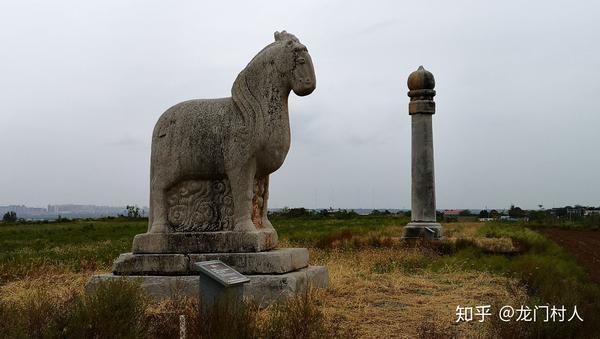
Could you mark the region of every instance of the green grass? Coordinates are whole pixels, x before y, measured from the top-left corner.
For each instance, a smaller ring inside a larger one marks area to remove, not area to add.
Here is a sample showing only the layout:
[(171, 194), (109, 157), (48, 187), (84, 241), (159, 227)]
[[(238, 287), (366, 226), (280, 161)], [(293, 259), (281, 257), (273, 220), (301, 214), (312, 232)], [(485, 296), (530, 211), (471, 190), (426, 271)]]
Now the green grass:
[[(585, 323), (535, 324), (529, 330), (541, 337), (586, 337), (596, 329), (589, 327), (600, 321), (600, 286), (589, 281), (585, 272), (568, 253), (539, 233), (521, 224), (489, 223), (478, 229), (478, 236), (489, 238), (510, 238), (521, 249), (521, 253), (501, 255), (487, 252), (471, 241), (458, 241), (451, 247), (438, 242), (438, 254), (415, 257), (407, 261), (391, 260), (373, 263), (373, 271), (382, 275), (398, 269), (408, 274), (423, 270), (437, 270), (448, 269), (486, 271), (519, 279), (527, 288), (533, 305), (576, 305), (585, 318)], [(48, 267), (59, 267), (76, 272), (87, 270), (108, 269), (119, 254), (130, 250), (133, 237), (147, 230), (147, 219), (118, 219), (84, 220), (57, 223), (23, 224), (0, 224), (0, 284), (21, 278)], [(354, 216), (350, 218), (340, 218), (329, 216), (312, 216), (290, 217), (274, 216), (270, 218), (277, 230), (280, 239), (293, 245), (328, 248), (334, 241), (342, 241), (350, 244), (361, 243), (352, 250), (364, 247), (378, 247), (396, 243), (387, 240), (401, 236), (401, 228), (409, 221), (405, 216)], [(500, 323), (498, 332), (502, 333), (503, 329)]]
[(580, 282), (587, 282), (588, 278), (584, 270), (576, 263), (575, 259), (556, 244), (539, 233), (517, 224), (489, 223), (479, 229), (479, 235), (488, 238), (511, 238), (524, 251), (517, 255), (491, 255), (474, 246), (468, 246), (457, 251), (450, 256), (442, 257), (435, 265), (440, 266), (449, 264), (478, 270), (517, 275), (531, 275), (531, 270), (552, 271), (557, 277), (566, 276)]
[(201, 307), (198, 299), (175, 296), (160, 303), (152, 302), (139, 283), (122, 280), (99, 283), (94, 290), (87, 293), (77, 292), (62, 300), (53, 300), (43, 289), (23, 296), (18, 302), (7, 302), (0, 300), (0, 338), (65, 338), (126, 338), (130, 339), (157, 338), (180, 338), (180, 316), (185, 318), (186, 338), (238, 338), (243, 339), (266, 338), (296, 338), (301, 339), (332, 338), (354, 338), (353, 334), (343, 330), (323, 313), (319, 306), (320, 301), (315, 291), (311, 290), (293, 296), (276, 304), (262, 313), (255, 301), (249, 300), (240, 303), (235, 300), (220, 300), (209, 306)]
[(83, 220), (59, 223), (21, 224), (0, 225), (0, 283), (7, 280), (17, 279), (39, 268), (50, 266), (62, 266), (76, 272), (87, 269), (108, 268), (116, 257), (121, 253), (130, 251), (133, 235), (147, 231), (147, 219), (136, 219), (116, 218), (118, 219)]
[(525, 222), (521, 221), (517, 223), (520, 225), (534, 229), (539, 228), (556, 228), (572, 230), (590, 230), (595, 231), (600, 230), (600, 215), (590, 215), (592, 216), (570, 218), (564, 217), (559, 219), (554, 217), (547, 217), (535, 219)]
[[(95, 220), (80, 220), (52, 223), (0, 224), (0, 284), (23, 277), (47, 267), (60, 267), (73, 272), (100, 269), (109, 269), (119, 254), (130, 251), (134, 235), (147, 231), (147, 219), (112, 218)], [(348, 219), (340, 219), (333, 217), (300, 217), (294, 218), (273, 216), (271, 219), (277, 230), (280, 239), (297, 245), (312, 246), (322, 238), (332, 236), (344, 231), (359, 235), (377, 230), (385, 233), (388, 226), (403, 226), (407, 221), (406, 217), (383, 216), (359, 216)]]
[(312, 217), (305, 217), (291, 218), (274, 216), (269, 218), (277, 231), (280, 239), (298, 245), (313, 246), (320, 240), (326, 237), (344, 234), (350, 234), (355, 236), (364, 235), (370, 232), (377, 232), (381, 237), (392, 236), (399, 236), (398, 231), (395, 227), (402, 227), (409, 222), (409, 218), (402, 216), (357, 216), (350, 219), (327, 217), (318, 218)]
[[(566, 323), (534, 323), (526, 329), (529, 336), (544, 338), (592, 338), (597, 335), (598, 331), (593, 324), (600, 323), (600, 286), (590, 281), (586, 273), (577, 263), (574, 258), (556, 244), (539, 233), (518, 224), (490, 223), (479, 229), (479, 236), (491, 238), (509, 237), (522, 248), (523, 253), (515, 255), (491, 255), (474, 246), (467, 246), (448, 256), (443, 256), (432, 262), (430, 268), (434, 270), (451, 267), (459, 269), (485, 271), (517, 278), (527, 287), (531, 306), (540, 305), (565, 305), (568, 309), (573, 310), (573, 306), (577, 305), (580, 314), (585, 314), (583, 323), (576, 322)], [(500, 332), (506, 335), (511, 329), (500, 323), (496, 323)]]

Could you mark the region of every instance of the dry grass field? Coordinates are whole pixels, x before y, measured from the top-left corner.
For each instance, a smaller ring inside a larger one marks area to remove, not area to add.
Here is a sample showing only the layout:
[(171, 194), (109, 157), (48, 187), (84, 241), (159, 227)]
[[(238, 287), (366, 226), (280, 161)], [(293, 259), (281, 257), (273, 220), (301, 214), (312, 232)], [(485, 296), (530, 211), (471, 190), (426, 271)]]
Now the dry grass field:
[[(505, 329), (495, 327), (493, 322), (456, 322), (456, 306), (521, 305), (544, 297), (543, 292), (533, 296), (531, 287), (541, 283), (510, 272), (518, 270), (513, 265), (524, 265), (518, 260), (521, 251), (539, 247), (537, 233), (509, 233), (503, 228), (491, 229), (481, 222), (444, 224), (446, 239), (436, 245), (424, 243), (404, 243), (400, 238), (404, 219), (391, 219), (383, 221), (384, 227), (371, 226), (374, 220), (362, 220), (370, 226), (353, 225), (348, 228), (330, 226), (331, 230), (322, 234), (310, 234), (304, 237), (287, 229), (280, 230), (284, 247), (307, 245), (311, 252), (311, 264), (328, 266), (330, 277), (330, 288), (316, 292), (315, 302), (329, 324), (341, 327), (348, 336), (363, 338), (490, 338), (506, 336)], [(56, 304), (62, 304), (74, 295), (81, 295), (85, 284), (91, 275), (110, 270), (110, 262), (122, 249), (115, 245), (115, 240), (98, 239), (95, 243), (82, 243), (83, 252), (104, 245), (114, 248), (115, 254), (109, 253), (95, 261), (88, 257), (83, 260), (72, 261), (69, 253), (78, 253), (71, 246), (49, 245), (40, 251), (48, 251), (61, 258), (53, 261), (36, 259), (32, 248), (20, 249), (5, 255), (2, 263), (4, 280), (0, 284), (0, 303), (22, 304), (32, 300), (50, 300)], [(566, 258), (567, 274), (578, 276), (580, 269)], [(17, 264), (10, 260), (17, 261), (22, 266), (18, 275), (11, 275), (8, 271)], [(148, 314), (159, 312), (163, 306), (154, 304), (148, 307)], [(29, 253), (32, 259), (29, 266), (21, 253)], [(353, 224), (340, 219), (339, 225)], [(526, 236), (534, 239), (527, 243)], [(268, 314), (270, 309), (259, 311)], [(561, 263), (551, 265), (560, 268)]]
[(484, 323), (456, 323), (455, 309), (457, 305), (485, 305), (499, 301), (510, 304), (522, 304), (526, 299), (526, 293), (516, 280), (480, 272), (455, 271), (451, 269), (434, 272), (424, 269), (406, 269), (400, 268), (381, 273), (374, 269), (380, 263), (410, 263), (421, 260), (426, 255), (417, 250), (374, 249), (361, 251), (357, 253), (332, 253), (324, 255), (315, 252), (315, 259), (329, 268), (331, 283), (330, 288), (323, 293), (323, 306), (325, 313), (348, 328), (362, 338), (416, 338), (421, 327), (436, 327), (441, 333), (461, 335), (459, 337), (479, 337), (487, 331)]

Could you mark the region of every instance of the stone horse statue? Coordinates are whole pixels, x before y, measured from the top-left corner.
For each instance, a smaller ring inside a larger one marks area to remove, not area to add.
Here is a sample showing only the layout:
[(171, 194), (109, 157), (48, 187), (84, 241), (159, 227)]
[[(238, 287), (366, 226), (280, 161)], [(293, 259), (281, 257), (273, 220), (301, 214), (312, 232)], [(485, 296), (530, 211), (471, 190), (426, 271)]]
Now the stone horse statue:
[(291, 90), (299, 96), (311, 94), (317, 85), (312, 61), (307, 49), (294, 35), (283, 31), (275, 33), (275, 40), (256, 55), (237, 77), (233, 85), (231, 97), (216, 99), (199, 99), (182, 102), (168, 109), (159, 119), (153, 131), (151, 155), (149, 233), (225, 231), (244, 232), (273, 227), (267, 218), (268, 176), (282, 165), (290, 146), (290, 131), (288, 109), (288, 97)]

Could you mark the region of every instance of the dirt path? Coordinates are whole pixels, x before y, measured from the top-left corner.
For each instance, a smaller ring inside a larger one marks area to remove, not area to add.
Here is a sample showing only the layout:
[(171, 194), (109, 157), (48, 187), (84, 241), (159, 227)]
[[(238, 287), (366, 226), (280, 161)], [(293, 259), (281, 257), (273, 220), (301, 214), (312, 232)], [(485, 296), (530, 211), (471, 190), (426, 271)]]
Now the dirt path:
[(565, 249), (576, 258), (579, 263), (584, 267), (593, 281), (600, 284), (600, 232), (594, 231), (582, 231), (555, 229), (548, 229), (541, 232), (547, 236)]

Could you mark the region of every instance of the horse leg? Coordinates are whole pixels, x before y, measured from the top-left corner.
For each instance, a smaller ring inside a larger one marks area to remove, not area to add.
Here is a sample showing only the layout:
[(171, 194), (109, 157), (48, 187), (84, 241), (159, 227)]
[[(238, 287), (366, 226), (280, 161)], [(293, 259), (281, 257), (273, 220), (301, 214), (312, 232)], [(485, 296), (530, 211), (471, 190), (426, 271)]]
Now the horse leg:
[(168, 222), (168, 218), (166, 190), (162, 185), (158, 185), (154, 180), (151, 184), (150, 198), (149, 225), (148, 233), (171, 233), (171, 228)]
[(254, 159), (250, 159), (245, 165), (227, 171), (227, 175), (229, 180), (234, 203), (234, 232), (245, 232), (256, 231), (256, 228), (251, 219), (252, 211), (252, 204), (254, 180), (256, 169), (256, 164)]
[(269, 188), (268, 190), (269, 184), (269, 175), (266, 175), (264, 181), (263, 205), (262, 210), (262, 224), (265, 228), (269, 229), (273, 229), (273, 227), (271, 223), (268, 219), (268, 202)]

